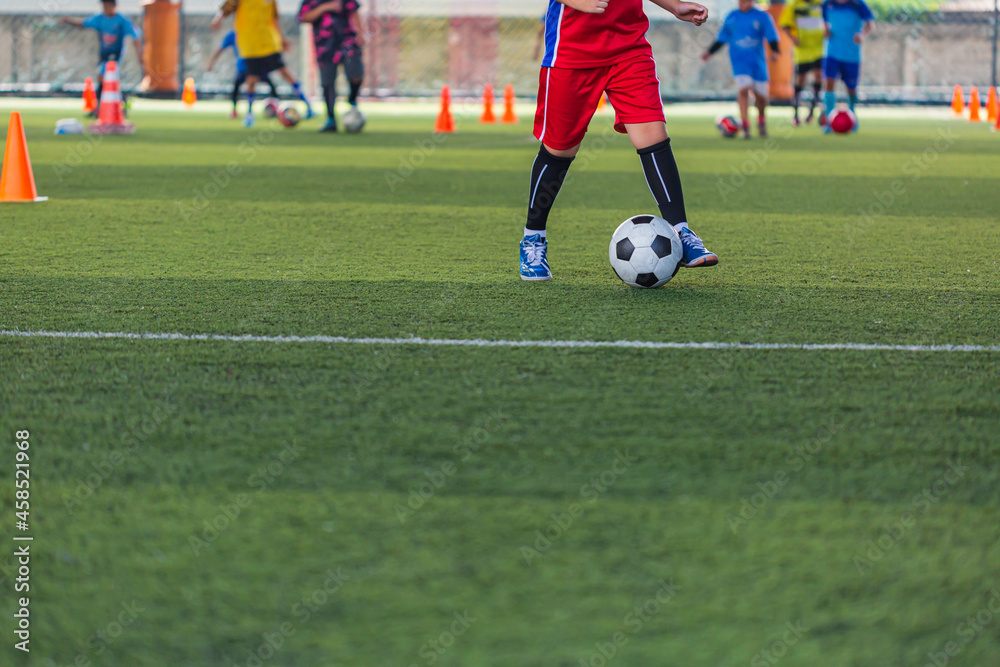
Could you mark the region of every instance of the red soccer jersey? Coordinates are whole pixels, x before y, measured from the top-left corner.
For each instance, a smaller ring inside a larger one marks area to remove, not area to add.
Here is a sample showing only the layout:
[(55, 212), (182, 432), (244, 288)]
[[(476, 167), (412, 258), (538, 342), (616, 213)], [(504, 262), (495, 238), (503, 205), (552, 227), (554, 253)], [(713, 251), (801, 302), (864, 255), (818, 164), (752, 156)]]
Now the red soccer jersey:
[(645, 36), (649, 28), (649, 22), (643, 10), (642, 0), (611, 0), (603, 14), (586, 13), (575, 10), (555, 0), (549, 0), (549, 6), (545, 18), (545, 53), (541, 66), (577, 69), (601, 67), (620, 62), (642, 55), (652, 55), (651, 47)]

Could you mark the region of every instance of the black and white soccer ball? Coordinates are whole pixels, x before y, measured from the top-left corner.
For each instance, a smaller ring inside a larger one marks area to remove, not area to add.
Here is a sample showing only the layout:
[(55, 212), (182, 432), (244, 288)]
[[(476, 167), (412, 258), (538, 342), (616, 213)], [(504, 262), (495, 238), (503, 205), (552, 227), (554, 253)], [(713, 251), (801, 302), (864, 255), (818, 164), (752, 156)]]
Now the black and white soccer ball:
[(361, 132), (365, 125), (366, 121), (366, 117), (357, 108), (351, 108), (343, 117), (342, 121), (345, 129), (348, 133), (356, 133)]
[(620, 279), (629, 286), (640, 288), (657, 288), (670, 281), (680, 268), (683, 254), (680, 238), (671, 225), (664, 219), (650, 215), (637, 215), (626, 220), (614, 231), (609, 248), (609, 257), (612, 268)]

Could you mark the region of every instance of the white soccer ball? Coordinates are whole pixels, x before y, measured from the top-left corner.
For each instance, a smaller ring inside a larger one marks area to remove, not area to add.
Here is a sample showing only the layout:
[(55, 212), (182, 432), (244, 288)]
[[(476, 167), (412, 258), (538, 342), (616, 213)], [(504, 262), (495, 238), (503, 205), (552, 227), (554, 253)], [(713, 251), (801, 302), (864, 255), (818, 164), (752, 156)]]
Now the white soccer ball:
[(349, 133), (358, 133), (364, 128), (366, 121), (366, 117), (359, 110), (352, 108), (343, 115), (343, 123), (345, 130)]
[(637, 215), (626, 220), (614, 231), (609, 248), (609, 257), (612, 268), (620, 279), (629, 286), (640, 288), (657, 288), (670, 281), (679, 269), (683, 256), (680, 238), (671, 225), (664, 219), (650, 215)]

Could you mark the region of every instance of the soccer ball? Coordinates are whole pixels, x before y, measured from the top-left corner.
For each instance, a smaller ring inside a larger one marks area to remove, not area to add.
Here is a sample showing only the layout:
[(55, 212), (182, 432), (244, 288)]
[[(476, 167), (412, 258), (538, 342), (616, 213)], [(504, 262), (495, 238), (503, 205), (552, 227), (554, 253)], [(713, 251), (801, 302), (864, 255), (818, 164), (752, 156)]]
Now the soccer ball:
[(281, 124), (287, 128), (294, 128), (300, 121), (300, 115), (296, 108), (290, 104), (286, 104), (279, 108), (277, 117)]
[(736, 120), (731, 116), (719, 116), (716, 120), (716, 125), (724, 138), (732, 138), (736, 136), (739, 126)]
[(851, 132), (857, 126), (857, 119), (854, 113), (848, 109), (840, 109), (833, 113), (829, 120), (829, 126), (834, 132), (843, 134)]
[(364, 128), (366, 121), (366, 117), (358, 110), (352, 107), (343, 117), (343, 123), (345, 130), (349, 133), (358, 133)]
[(276, 118), (279, 112), (280, 106), (280, 102), (278, 98), (270, 97), (264, 101), (264, 116), (267, 118)]
[(683, 254), (680, 238), (671, 225), (664, 219), (650, 215), (638, 215), (625, 220), (614, 232), (609, 247), (609, 257), (612, 268), (620, 279), (629, 286), (640, 288), (657, 288), (671, 280), (680, 267)]

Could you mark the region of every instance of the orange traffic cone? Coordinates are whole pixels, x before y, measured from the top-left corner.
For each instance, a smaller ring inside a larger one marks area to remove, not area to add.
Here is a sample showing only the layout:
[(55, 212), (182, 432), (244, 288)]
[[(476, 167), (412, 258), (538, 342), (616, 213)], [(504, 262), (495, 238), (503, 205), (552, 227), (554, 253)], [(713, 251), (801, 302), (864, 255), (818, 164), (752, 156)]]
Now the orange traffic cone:
[(502, 123), (512, 124), (517, 123), (518, 119), (515, 113), (514, 107), (515, 101), (513, 86), (510, 84), (505, 85), (504, 97), (505, 107), (502, 119)]
[(995, 131), (1000, 132), (1000, 100), (998, 100), (997, 111), (997, 117), (995, 121), (995, 124), (992, 129)]
[(38, 202), (47, 200), (47, 197), (38, 197), (36, 188), (20, 112), (14, 110), (10, 116), (4, 157), (0, 179), (0, 202)]
[(83, 94), (83, 109), (84, 113), (90, 113), (96, 109), (98, 104), (92, 77), (87, 77), (85, 80), (85, 84)]
[(483, 95), (484, 107), (483, 112), (480, 118), (480, 122), (486, 124), (491, 124), (497, 122), (493, 110), (494, 92), (491, 84), (486, 84), (484, 88), (484, 97)]
[(961, 116), (964, 110), (964, 98), (961, 85), (956, 85), (953, 92), (952, 109), (955, 115)]
[(606, 93), (602, 93), (600, 100), (599, 100), (597, 108), (599, 111), (604, 109), (607, 104), (607, 98)]
[(980, 113), (980, 108), (981, 108), (978, 90), (976, 86), (972, 86), (970, 90), (970, 100), (969, 104), (970, 116), (969, 118), (970, 122), (981, 122)]
[(91, 132), (101, 134), (132, 134), (135, 130), (135, 126), (125, 120), (124, 115), (117, 62), (109, 61), (106, 65), (100, 105), (98, 109), (98, 120), (89, 127)]
[(194, 78), (187, 78), (184, 82), (182, 96), (182, 102), (189, 107), (193, 106), (197, 100)]
[(991, 86), (988, 91), (987, 110), (987, 121), (992, 122), (996, 120), (998, 115), (998, 105), (997, 92), (995, 87)]
[(442, 87), (441, 98), (441, 108), (436, 120), (434, 131), (438, 133), (453, 133), (455, 129), (454, 119), (450, 110), (450, 90), (447, 85)]

